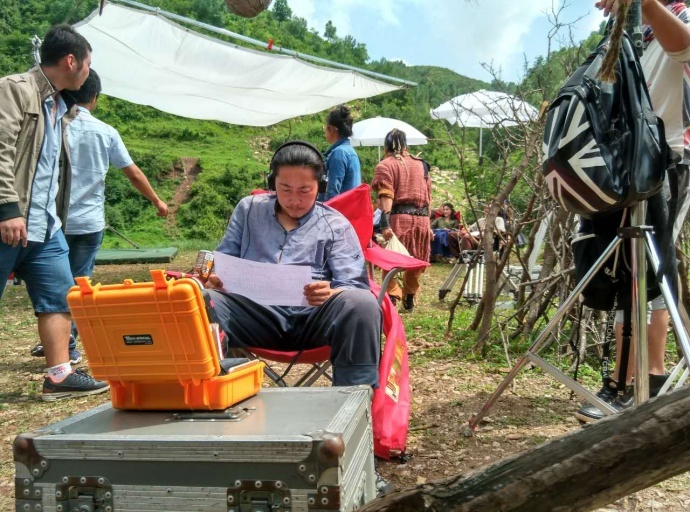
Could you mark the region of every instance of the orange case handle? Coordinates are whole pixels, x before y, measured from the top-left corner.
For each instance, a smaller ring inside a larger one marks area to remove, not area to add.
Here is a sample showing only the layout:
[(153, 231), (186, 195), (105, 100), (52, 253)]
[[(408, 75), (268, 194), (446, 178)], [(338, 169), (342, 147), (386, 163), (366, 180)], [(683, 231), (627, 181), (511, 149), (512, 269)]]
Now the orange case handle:
[(76, 283), (80, 290), (82, 295), (93, 294), (93, 288), (88, 277), (82, 276), (76, 278)]
[(166, 280), (164, 271), (161, 269), (151, 269), (150, 273), (153, 280), (155, 290), (156, 289), (163, 289), (168, 287), (168, 281)]

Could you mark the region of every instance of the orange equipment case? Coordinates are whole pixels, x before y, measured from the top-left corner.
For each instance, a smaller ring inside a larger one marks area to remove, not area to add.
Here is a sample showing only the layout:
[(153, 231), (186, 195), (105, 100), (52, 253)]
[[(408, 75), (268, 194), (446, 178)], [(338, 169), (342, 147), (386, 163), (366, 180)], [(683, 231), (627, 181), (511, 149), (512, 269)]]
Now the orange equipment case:
[(262, 383), (264, 363), (257, 361), (251, 361), (232, 368), (227, 374), (222, 374), (217, 344), (212, 335), (200, 286), (193, 279), (166, 280), (163, 270), (150, 270), (154, 282), (136, 283), (127, 278), (123, 284), (92, 286), (88, 278), (78, 277), (76, 286), (69, 291), (67, 300), (82, 341), (93, 377), (110, 382), (112, 406), (119, 409), (152, 410), (221, 410), (258, 393)]

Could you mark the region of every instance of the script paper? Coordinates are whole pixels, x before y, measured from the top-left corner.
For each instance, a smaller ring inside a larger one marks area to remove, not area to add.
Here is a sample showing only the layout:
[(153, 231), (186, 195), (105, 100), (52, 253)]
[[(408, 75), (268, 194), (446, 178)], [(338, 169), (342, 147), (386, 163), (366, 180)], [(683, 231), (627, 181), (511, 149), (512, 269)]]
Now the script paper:
[(267, 305), (292, 306), (308, 306), (303, 287), (312, 281), (310, 266), (262, 263), (246, 260), (214, 251), (214, 257), (215, 273), (223, 283), (224, 290), (244, 296), (260, 304)]

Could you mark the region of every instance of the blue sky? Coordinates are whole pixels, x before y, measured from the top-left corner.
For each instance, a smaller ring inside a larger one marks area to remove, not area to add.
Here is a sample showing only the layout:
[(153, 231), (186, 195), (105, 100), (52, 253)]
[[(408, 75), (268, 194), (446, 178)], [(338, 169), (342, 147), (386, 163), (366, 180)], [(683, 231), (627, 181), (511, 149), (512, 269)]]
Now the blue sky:
[[(399, 59), (410, 65), (434, 65), (446, 67), (466, 76), (490, 81), (492, 77), (480, 64), (493, 62), (495, 68), (500, 68), (502, 79), (517, 82), (523, 74), (525, 59), (531, 63), (538, 55), (546, 55), (550, 25), (546, 13), (561, 10), (559, 19), (561, 23), (576, 22), (571, 27), (573, 40), (581, 41), (605, 19), (594, 6), (594, 0), (287, 0), (294, 14), (306, 19), (310, 27), (316, 28), (322, 33), (327, 20), (332, 20), (340, 37), (350, 33), (358, 42), (365, 43), (371, 58)], [(559, 33), (560, 40), (571, 38), (566, 26)]]

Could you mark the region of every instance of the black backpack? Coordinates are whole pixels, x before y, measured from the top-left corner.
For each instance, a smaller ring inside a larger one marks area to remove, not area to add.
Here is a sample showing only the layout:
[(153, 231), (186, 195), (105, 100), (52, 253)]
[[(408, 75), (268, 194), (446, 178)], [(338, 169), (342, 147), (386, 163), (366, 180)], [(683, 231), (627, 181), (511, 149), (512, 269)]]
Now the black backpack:
[(596, 49), (566, 82), (548, 109), (544, 138), (544, 156), (542, 172), (552, 195), (565, 210), (587, 217), (600, 213), (613, 212), (634, 204), (655, 194), (661, 187), (667, 167), (670, 150), (666, 143), (663, 122), (654, 113), (638, 56), (629, 37), (624, 33), (615, 73), (617, 78), (613, 84), (601, 82), (599, 75), (609, 42), (609, 36), (604, 37)]

